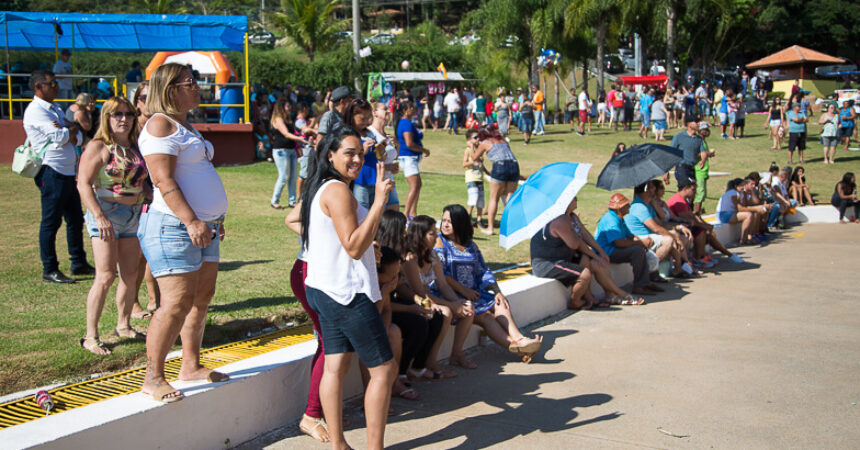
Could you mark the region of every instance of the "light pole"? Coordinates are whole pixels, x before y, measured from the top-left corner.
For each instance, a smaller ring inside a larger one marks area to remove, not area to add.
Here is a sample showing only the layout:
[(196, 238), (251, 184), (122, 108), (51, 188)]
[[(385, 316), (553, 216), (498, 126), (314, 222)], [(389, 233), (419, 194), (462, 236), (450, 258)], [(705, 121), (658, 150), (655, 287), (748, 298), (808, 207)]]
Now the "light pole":
[(360, 63), (360, 57), (359, 53), (360, 49), (360, 19), (359, 0), (352, 0), (353, 35), (353, 47), (355, 66), (356, 73), (354, 83), (356, 91), (360, 91), (360, 83), (358, 70)]

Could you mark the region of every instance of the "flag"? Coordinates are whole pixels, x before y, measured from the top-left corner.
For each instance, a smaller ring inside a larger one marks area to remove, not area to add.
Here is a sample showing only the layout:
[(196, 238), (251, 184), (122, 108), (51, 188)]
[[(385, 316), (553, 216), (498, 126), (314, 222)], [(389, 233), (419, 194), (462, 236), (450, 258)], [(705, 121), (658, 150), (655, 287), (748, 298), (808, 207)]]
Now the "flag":
[(437, 68), (437, 69), (440, 73), (442, 75), (443, 79), (447, 80), (447, 71), (443, 63), (440, 62), (440, 63)]

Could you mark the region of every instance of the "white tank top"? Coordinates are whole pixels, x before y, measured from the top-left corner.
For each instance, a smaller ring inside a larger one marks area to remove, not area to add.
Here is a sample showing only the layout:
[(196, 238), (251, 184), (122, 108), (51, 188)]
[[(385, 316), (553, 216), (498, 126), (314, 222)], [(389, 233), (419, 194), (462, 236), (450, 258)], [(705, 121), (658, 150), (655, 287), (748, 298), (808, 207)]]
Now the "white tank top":
[[(320, 199), (325, 189), (333, 183), (343, 183), (337, 180), (329, 180), (321, 186), (314, 197), (310, 206), (310, 217), (308, 229), (308, 244), (303, 256), (308, 265), (305, 284), (323, 292), (339, 304), (349, 305), (357, 294), (362, 293), (366, 295), (374, 302), (381, 300), (373, 247), (369, 246), (359, 260), (352, 259), (344, 248), (335, 230), (332, 219), (323, 212), (320, 205)], [(357, 216), (359, 226), (366, 218), (369, 210), (357, 204)]]
[[(191, 131), (164, 114), (156, 113), (152, 117), (160, 115), (172, 122), (178, 128), (173, 134), (159, 138), (148, 133), (145, 124), (140, 133), (138, 144), (142, 155), (167, 154), (177, 158), (174, 176), (185, 199), (198, 218), (204, 222), (222, 218), (227, 212), (227, 198), (224, 186), (211, 161), (214, 156), (214, 150), (212, 144), (195, 131)], [(156, 186), (151, 208), (164, 214), (176, 216), (165, 202), (160, 191)]]

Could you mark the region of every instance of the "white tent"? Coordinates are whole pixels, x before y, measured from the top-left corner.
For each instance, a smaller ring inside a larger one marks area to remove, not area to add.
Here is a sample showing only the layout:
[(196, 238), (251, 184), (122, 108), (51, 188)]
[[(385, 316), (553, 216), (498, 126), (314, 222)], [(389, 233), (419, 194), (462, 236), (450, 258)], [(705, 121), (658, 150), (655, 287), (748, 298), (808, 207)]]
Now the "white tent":
[(429, 82), (437, 82), (466, 81), (471, 80), (465, 78), (458, 72), (447, 72), (447, 79), (443, 77), (441, 73), (437, 72), (382, 72), (381, 74), (384, 80), (390, 83), (404, 82), (408, 81)]

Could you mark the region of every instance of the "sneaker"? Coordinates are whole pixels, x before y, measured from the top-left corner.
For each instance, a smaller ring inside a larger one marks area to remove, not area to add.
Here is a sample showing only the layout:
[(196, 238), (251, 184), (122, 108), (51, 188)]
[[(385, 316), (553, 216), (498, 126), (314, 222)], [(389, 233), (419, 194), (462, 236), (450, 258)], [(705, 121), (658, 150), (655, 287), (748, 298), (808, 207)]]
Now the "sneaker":
[(691, 275), (695, 272), (690, 264), (685, 262), (681, 267), (683, 271), (689, 275)]
[(728, 139), (728, 135), (724, 134), (720, 136), (722, 137), (720, 138), (724, 139)]
[(711, 255), (706, 253), (704, 257), (702, 259), (709, 263), (710, 263), (715, 266), (715, 265), (719, 264), (719, 261), (713, 258), (712, 257)]
[(697, 264), (707, 269), (708, 269), (712, 268), (715, 264), (712, 262), (710, 262), (704, 258), (695, 261)]
[(735, 254), (732, 255), (732, 256), (728, 258), (731, 262), (739, 264), (742, 263), (744, 263), (744, 261), (739, 255)]

